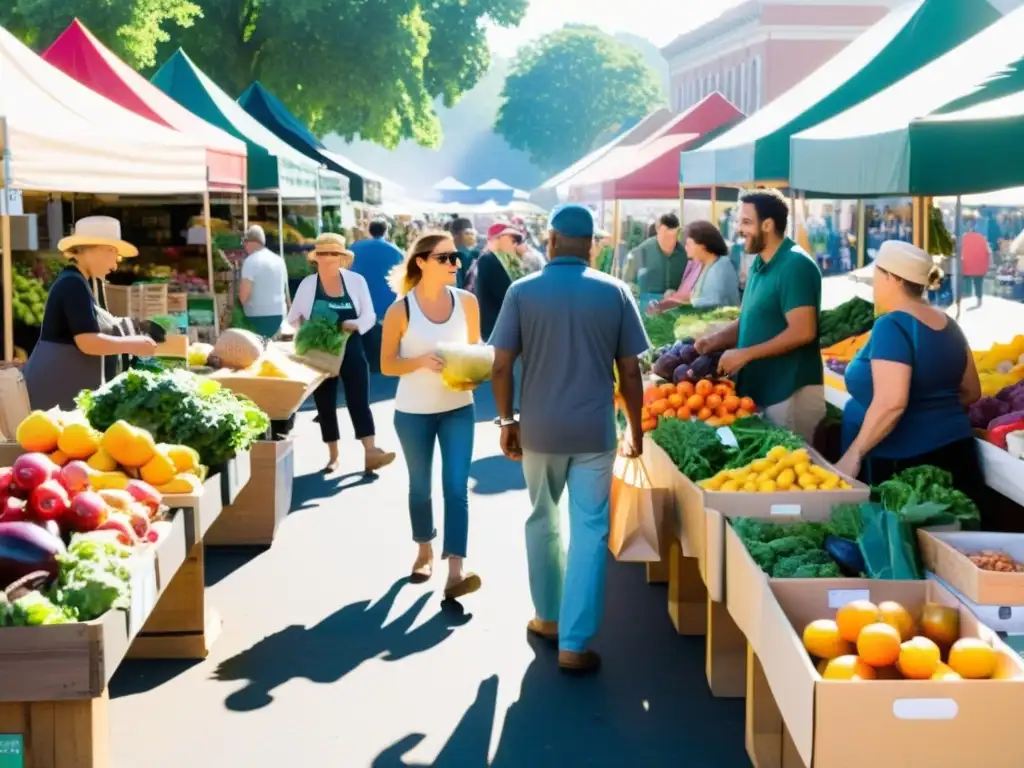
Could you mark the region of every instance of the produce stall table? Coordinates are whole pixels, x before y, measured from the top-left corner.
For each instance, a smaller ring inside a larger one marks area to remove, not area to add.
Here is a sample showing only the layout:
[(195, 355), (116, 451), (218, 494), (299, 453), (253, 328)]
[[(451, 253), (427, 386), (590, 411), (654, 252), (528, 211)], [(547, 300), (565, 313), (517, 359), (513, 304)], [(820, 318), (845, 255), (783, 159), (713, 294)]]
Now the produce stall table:
[(3, 757), (21, 760), (9, 764), (25, 768), (107, 768), (110, 764), (108, 683), (141, 630), (160, 603), (186, 557), (187, 532), (191, 517), (182, 510), (173, 511), (168, 532), (154, 547), (144, 552), (131, 575), (131, 604), (128, 610), (115, 609), (92, 621), (51, 626), (5, 627), (0, 630), (0, 742), (9, 750)]

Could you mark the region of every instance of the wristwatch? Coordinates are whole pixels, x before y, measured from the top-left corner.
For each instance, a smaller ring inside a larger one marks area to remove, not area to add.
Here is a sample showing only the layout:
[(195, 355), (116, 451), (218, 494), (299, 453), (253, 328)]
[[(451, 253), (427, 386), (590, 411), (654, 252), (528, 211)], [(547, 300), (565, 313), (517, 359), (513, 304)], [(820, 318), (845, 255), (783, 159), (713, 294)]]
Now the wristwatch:
[(517, 418), (514, 417), (510, 418), (505, 418), (499, 417), (494, 420), (495, 424), (502, 428), (512, 426), (518, 426), (519, 422)]

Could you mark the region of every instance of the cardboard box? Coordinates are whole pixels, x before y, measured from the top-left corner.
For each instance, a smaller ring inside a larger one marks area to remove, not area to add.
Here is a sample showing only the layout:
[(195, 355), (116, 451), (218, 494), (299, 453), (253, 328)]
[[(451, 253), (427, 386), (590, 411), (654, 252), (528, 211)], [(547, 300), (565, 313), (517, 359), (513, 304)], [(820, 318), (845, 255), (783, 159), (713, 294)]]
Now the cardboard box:
[[(1019, 714), (1024, 706), (1024, 661), (938, 583), (860, 580), (770, 580), (763, 585), (761, 616), (748, 640), (763, 667), (764, 674), (801, 762), (813, 768), (840, 766), (1020, 766)], [(813, 620), (833, 617), (838, 606), (862, 597), (874, 601), (895, 600), (916, 615), (925, 602), (936, 602), (959, 609), (961, 636), (980, 637), (1000, 653), (996, 679), (941, 681), (882, 680), (863, 682), (823, 681), (800, 640), (803, 627)]]
[(979, 532), (962, 532), (942, 533), (920, 530), (918, 534), (918, 542), (925, 567), (954, 588), (968, 600), (979, 605), (1014, 606), (1024, 606), (1024, 573), (986, 571), (976, 566), (968, 559), (967, 555), (988, 551), (1003, 552), (1018, 562), (1024, 563), (1024, 534), (1014, 534)]
[(277, 529), (290, 511), (294, 479), (294, 442), (290, 439), (277, 441), (261, 441), (254, 444), (252, 450), (252, 480), (242, 491), (233, 504), (224, 508), (222, 513), (205, 537), (205, 543), (210, 546), (271, 546)]
[(267, 353), (268, 358), (287, 374), (288, 378), (260, 377), (251, 370), (235, 371), (228, 369), (221, 369), (210, 374), (210, 377), (236, 393), (248, 397), (273, 420), (288, 420), (328, 375), (325, 373), (295, 361), (273, 343)]

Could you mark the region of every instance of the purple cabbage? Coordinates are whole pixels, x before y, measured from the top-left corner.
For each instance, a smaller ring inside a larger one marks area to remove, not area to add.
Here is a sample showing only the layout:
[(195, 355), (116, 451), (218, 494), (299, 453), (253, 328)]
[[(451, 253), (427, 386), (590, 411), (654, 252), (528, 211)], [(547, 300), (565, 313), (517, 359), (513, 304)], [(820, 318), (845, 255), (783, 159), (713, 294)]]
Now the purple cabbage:
[(688, 365), (694, 363), (699, 358), (699, 354), (692, 343), (683, 345), (678, 353), (681, 362), (688, 364)]
[(994, 429), (1000, 426), (1009, 425), (1019, 422), (1024, 422), (1024, 409), (1020, 410), (1009, 412), (994, 419), (988, 424), (988, 429)]
[(969, 406), (968, 412), (972, 428), (984, 430), (989, 428), (992, 421), (1010, 412), (1010, 404), (994, 397), (983, 397)]

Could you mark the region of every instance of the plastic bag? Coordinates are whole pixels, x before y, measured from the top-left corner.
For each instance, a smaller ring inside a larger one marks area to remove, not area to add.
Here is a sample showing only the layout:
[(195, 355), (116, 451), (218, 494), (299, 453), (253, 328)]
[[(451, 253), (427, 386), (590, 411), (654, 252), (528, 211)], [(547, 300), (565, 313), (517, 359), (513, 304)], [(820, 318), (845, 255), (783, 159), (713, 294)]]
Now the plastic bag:
[(474, 389), (481, 383), (490, 379), (494, 358), (494, 351), (492, 347), (480, 344), (475, 345), (450, 343), (439, 345), (437, 353), (446, 363), (440, 375), (445, 386), (455, 391), (468, 391)]
[(255, 328), (245, 314), (241, 302), (236, 299), (233, 308), (229, 327), (248, 331), (255, 332)]

